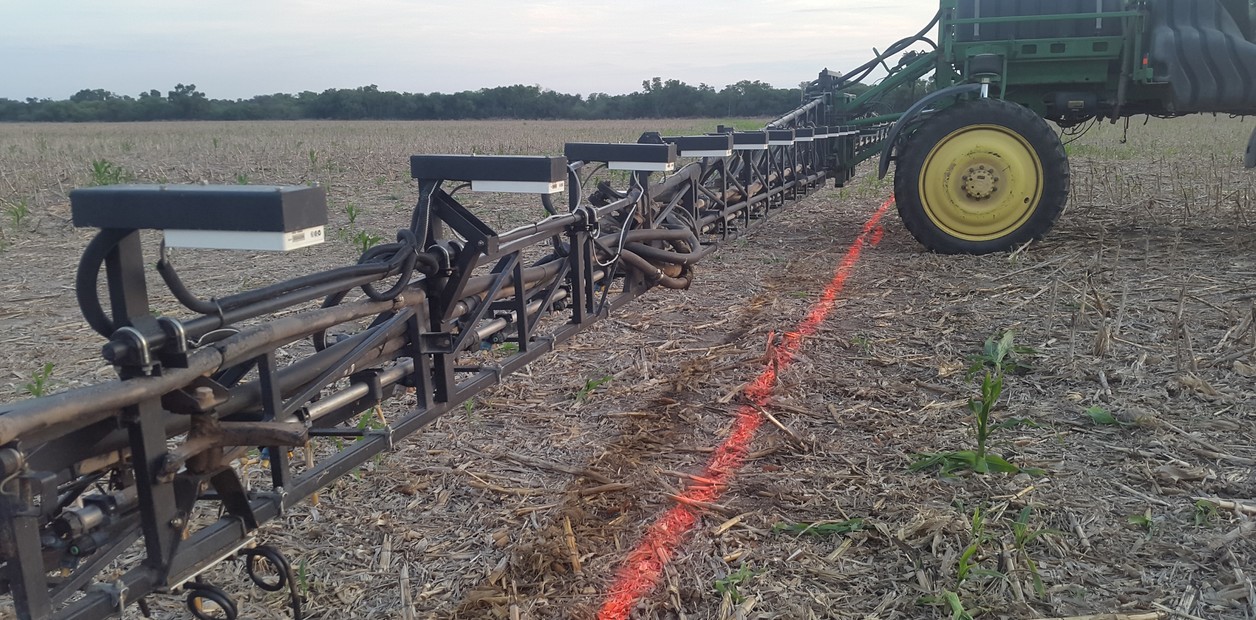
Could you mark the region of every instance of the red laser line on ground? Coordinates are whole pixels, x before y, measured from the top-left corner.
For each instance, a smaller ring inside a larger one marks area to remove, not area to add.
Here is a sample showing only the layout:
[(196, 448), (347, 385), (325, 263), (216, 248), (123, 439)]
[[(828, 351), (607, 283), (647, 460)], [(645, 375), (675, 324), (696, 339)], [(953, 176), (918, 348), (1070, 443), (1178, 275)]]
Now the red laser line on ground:
[(831, 312), (865, 246), (879, 244), (884, 231), (879, 223), (893, 202), (891, 197), (871, 216), (847, 251), (822, 295), (795, 330), (785, 333), (781, 344), (770, 351), (764, 370), (742, 391), (747, 403), (738, 408), (730, 434), (715, 450), (702, 475), (710, 483), (690, 485), (679, 499), (680, 503), (667, 511), (650, 526), (639, 545), (630, 552), (598, 614), (600, 620), (624, 620), (641, 599), (652, 591), (658, 582), (664, 567), (674, 556), (680, 543), (697, 522), (699, 515), (689, 504), (715, 502), (743, 464), (750, 443), (763, 420), (762, 409), (767, 407), (779, 373), (793, 362), (805, 339), (814, 334)]

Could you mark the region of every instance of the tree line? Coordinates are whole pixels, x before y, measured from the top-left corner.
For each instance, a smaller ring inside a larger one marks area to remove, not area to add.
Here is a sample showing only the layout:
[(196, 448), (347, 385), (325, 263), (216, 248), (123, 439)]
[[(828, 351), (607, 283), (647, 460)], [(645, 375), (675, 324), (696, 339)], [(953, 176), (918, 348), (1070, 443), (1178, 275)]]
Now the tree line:
[[(800, 88), (781, 89), (764, 82), (744, 80), (718, 90), (705, 84), (694, 86), (672, 79), (655, 78), (643, 82), (641, 91), (619, 95), (595, 93), (588, 96), (565, 94), (535, 86), (515, 85), (444, 94), (403, 93), (380, 90), (374, 85), (350, 89), (330, 89), (320, 92), (260, 95), (247, 99), (210, 99), (193, 84), (178, 84), (164, 95), (156, 89), (132, 97), (101, 89), (84, 89), (65, 100), (29, 98), (23, 101), (0, 98), (0, 122), (116, 122), (172, 120), (276, 120), (321, 119), (347, 120), (566, 119), (706, 118), (766, 117), (781, 114), (797, 106), (802, 98)], [(905, 109), (919, 94), (918, 88), (899, 88), (882, 101), (886, 109)], [(856, 84), (855, 93), (868, 87)]]
[(0, 98), (0, 122), (55, 122), (193, 120), (390, 119), (413, 120), (488, 119), (618, 119), (688, 117), (751, 117), (777, 114), (795, 107), (801, 99), (800, 89), (778, 89), (764, 82), (744, 80), (718, 90), (705, 84), (693, 86), (677, 80), (655, 78), (643, 82), (641, 91), (620, 95), (597, 93), (586, 96), (560, 93), (537, 86), (515, 85), (452, 93), (403, 93), (381, 90), (374, 85), (350, 89), (329, 89), (322, 92), (282, 93), (256, 96), (248, 99), (210, 99), (193, 84), (178, 84), (164, 95), (156, 89), (132, 97), (101, 89), (85, 89), (64, 100), (28, 98), (24, 101)]

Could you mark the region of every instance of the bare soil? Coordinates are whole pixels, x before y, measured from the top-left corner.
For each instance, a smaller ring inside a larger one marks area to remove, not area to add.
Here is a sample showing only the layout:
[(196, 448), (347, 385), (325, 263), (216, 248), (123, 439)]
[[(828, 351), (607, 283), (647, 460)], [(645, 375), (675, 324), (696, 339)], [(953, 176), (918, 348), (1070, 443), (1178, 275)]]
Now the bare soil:
[[(964, 258), (927, 254), (892, 217), (878, 246), (866, 249), (832, 315), (780, 379), (770, 411), (780, 425), (764, 424), (751, 446), (751, 458), (716, 505), (708, 506), (661, 583), (634, 613), (639, 618), (951, 618), (956, 604), (976, 618), (1038, 618), (1113, 613), (1169, 618), (1256, 618), (1256, 476), (1256, 227), (1256, 174), (1242, 169), (1241, 150), (1251, 126), (1238, 119), (1192, 118), (1132, 127), (1126, 144), (1120, 127), (1100, 126), (1069, 146), (1074, 176), (1072, 204), (1047, 240), (1009, 254)], [(762, 369), (769, 340), (798, 324), (891, 184), (866, 175), (795, 203), (703, 263), (690, 291), (653, 291), (615, 317), (320, 494), (261, 534), (298, 565), (312, 618), (588, 618), (594, 616), (625, 556), (726, 435), (743, 386)], [(124, 126), (0, 126), (0, 204), (28, 203), (32, 214), (17, 225), (5, 218), (0, 283), (0, 400), (21, 398), (36, 369), (51, 361), (53, 390), (107, 380), (111, 371), (95, 357), (98, 340), (79, 320), (68, 283), (87, 234), (69, 227), (65, 189), (87, 182), (93, 158), (119, 163), (141, 181), (290, 183), (317, 180), (331, 188), (336, 234), (325, 247), (280, 256), (192, 253), (178, 258), (188, 280), (216, 293), (352, 261), (355, 233), (402, 227), (412, 198), (405, 157), (412, 152), (559, 152), (562, 140), (631, 140), (645, 127), (580, 124), (198, 123)], [(993, 431), (989, 448), (1031, 473), (983, 475), (910, 470), (918, 455), (972, 449), (976, 442), (969, 400), (980, 395), (980, 379), (966, 372), (985, 341), (1009, 330), (1026, 350), (1016, 358), (1028, 368), (1008, 375), (993, 420), (1017, 423)], [(226, 563), (207, 576), (240, 598), (243, 618), (286, 618), (282, 599), (249, 586), (238, 563)], [(485, 203), (477, 208), (503, 221), (532, 218), (540, 207)], [(156, 617), (186, 617), (177, 599), (154, 600)], [(666, 129), (696, 131), (715, 123), (694, 121)], [(833, 524), (857, 525), (854, 532), (828, 533)], [(362, 207), (352, 223), (343, 206)]]

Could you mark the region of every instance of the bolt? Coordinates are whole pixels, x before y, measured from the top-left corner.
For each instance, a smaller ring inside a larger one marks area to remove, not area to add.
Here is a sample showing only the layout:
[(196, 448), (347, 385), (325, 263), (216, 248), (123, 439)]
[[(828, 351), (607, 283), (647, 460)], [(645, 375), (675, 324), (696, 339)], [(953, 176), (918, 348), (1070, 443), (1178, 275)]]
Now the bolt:
[(207, 386), (196, 387), (193, 394), (193, 398), (201, 409), (207, 410), (213, 407), (215, 403), (215, 398), (213, 389)]
[(176, 517), (171, 519), (169, 523), (170, 527), (174, 529), (182, 529), (185, 525), (185, 520), (181, 517)]

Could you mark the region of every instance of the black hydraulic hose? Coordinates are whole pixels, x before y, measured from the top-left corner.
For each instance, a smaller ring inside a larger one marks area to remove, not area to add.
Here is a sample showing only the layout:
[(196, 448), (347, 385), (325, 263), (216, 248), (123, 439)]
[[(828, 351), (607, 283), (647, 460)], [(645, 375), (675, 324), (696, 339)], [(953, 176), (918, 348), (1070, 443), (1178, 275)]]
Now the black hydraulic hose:
[(624, 248), (646, 259), (680, 265), (691, 265), (697, 263), (720, 246), (714, 245), (708, 245), (697, 251), (687, 252), (678, 252), (656, 248), (639, 243), (628, 243)]
[[(394, 268), (400, 268), (401, 275), (397, 282), (385, 292), (380, 293), (369, 283), (362, 286), (363, 292), (371, 299), (377, 301), (384, 301), (392, 298), (399, 294), (410, 282), (419, 253), (419, 249), (415, 233), (410, 230), (400, 230), (397, 234), (397, 244), (390, 244), (393, 254), (388, 263), (390, 271)], [(434, 266), (436, 260), (432, 260)]]
[[(914, 35), (901, 39), (890, 46), (884, 51), (868, 62), (855, 68), (838, 78), (838, 83), (834, 86), (838, 88), (850, 84), (859, 83), (868, 75), (882, 62), (888, 57), (901, 51), (917, 41), (925, 41), (936, 49), (936, 44), (924, 35), (940, 22), (942, 12), (938, 11), (927, 25)], [(848, 76), (863, 72), (856, 78), (849, 78)]]
[(216, 315), (227, 310), (234, 310), (269, 299), (313, 286), (335, 282), (339, 280), (355, 280), (363, 276), (378, 275), (384, 278), (393, 267), (383, 263), (361, 264), (329, 270), (280, 282), (272, 285), (219, 299), (204, 300), (199, 298), (184, 285), (173, 264), (163, 252), (157, 263), (157, 270), (171, 292), (179, 302), (192, 311), (208, 315)]
[(113, 320), (102, 308), (97, 289), (100, 270), (108, 256), (125, 237), (135, 231), (131, 229), (103, 229), (94, 236), (85, 249), (77, 269), (75, 281), (75, 294), (82, 313), (89, 326), (104, 337), (109, 337), (117, 330)]

